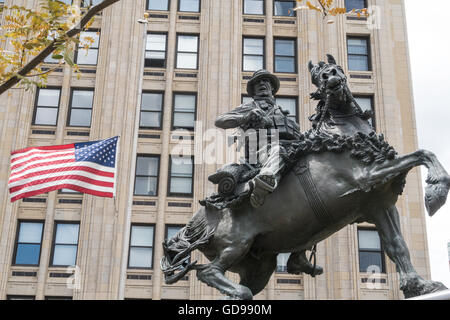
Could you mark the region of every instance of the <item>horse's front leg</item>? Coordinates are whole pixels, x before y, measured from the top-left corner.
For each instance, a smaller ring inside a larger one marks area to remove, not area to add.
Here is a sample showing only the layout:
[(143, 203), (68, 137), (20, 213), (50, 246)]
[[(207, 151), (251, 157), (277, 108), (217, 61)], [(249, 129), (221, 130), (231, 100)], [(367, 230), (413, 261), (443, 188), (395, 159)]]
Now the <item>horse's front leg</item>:
[(385, 252), (395, 264), (400, 275), (400, 287), (406, 298), (409, 298), (447, 289), (442, 283), (424, 280), (423, 278), (418, 275), (411, 262), (410, 255), (407, 245), (402, 236), (399, 223), (399, 215), (395, 206), (381, 212), (376, 212), (369, 217), (375, 224), (379, 233)]
[(406, 173), (413, 168), (422, 165), (426, 166), (429, 170), (426, 182), (428, 184), (425, 191), (425, 202), (427, 210), (430, 216), (434, 215), (441, 207), (445, 204), (450, 187), (450, 177), (449, 175), (433, 153), (425, 150), (420, 150), (411, 154), (397, 158), (379, 165), (375, 165), (366, 172), (366, 177), (362, 179), (364, 187), (375, 185), (379, 182), (385, 181), (395, 177), (402, 173)]

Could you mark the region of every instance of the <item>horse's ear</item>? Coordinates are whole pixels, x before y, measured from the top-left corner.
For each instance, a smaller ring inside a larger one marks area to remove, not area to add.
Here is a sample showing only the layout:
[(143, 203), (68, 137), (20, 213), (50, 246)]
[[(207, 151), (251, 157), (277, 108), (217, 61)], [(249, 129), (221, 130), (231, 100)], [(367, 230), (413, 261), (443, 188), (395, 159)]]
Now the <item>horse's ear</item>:
[(311, 62), (313, 61), (309, 61), (308, 67), (310, 72), (313, 70), (314, 66), (315, 65)]
[(328, 63), (331, 64), (332, 64), (336, 65), (336, 61), (334, 57), (330, 54), (327, 54)]

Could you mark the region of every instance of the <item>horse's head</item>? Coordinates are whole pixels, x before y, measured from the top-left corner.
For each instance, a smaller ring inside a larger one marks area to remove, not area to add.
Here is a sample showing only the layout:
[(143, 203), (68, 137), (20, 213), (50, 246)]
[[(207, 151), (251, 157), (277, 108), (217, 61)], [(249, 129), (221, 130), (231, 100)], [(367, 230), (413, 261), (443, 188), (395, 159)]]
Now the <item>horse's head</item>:
[(316, 65), (309, 61), (309, 68), (313, 84), (319, 89), (316, 92), (312, 94), (312, 99), (324, 101), (327, 99), (331, 99), (331, 103), (330, 107), (337, 110), (343, 103), (347, 103), (348, 93), (349, 91), (347, 85), (347, 78), (341, 66), (337, 65), (335, 58), (331, 55), (327, 54), (328, 63), (321, 61)]
[(331, 55), (327, 53), (327, 63), (321, 61), (316, 65), (309, 61), (309, 69), (313, 84), (318, 88), (315, 92), (311, 94), (311, 98), (319, 101), (317, 108), (317, 114), (309, 118), (317, 128), (320, 128), (321, 124), (328, 116), (329, 112), (345, 115), (356, 115), (366, 120), (372, 117), (371, 111), (365, 111), (364, 113), (351, 93), (347, 83), (347, 78), (341, 66), (337, 65), (335, 58)]

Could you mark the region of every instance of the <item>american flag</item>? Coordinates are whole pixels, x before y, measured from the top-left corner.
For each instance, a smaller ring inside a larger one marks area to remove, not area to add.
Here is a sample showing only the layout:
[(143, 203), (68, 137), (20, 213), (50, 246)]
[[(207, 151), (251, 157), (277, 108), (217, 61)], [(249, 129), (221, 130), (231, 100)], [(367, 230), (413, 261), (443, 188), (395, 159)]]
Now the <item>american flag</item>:
[(60, 189), (68, 189), (97, 196), (112, 198), (115, 194), (116, 161), (119, 136), (109, 139), (97, 141), (56, 146), (33, 147), (11, 152), (11, 171), (8, 188), (10, 192), (11, 202), (21, 199)]

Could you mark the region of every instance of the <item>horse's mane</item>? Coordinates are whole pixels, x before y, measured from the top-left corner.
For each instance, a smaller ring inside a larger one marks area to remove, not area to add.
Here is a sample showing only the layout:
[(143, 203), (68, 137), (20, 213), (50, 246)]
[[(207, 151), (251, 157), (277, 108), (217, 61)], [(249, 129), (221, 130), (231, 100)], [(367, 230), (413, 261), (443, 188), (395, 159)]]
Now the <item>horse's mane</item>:
[[(320, 128), (322, 124), (329, 116), (329, 112), (331, 101), (326, 93), (326, 89), (323, 85), (314, 92), (309, 95), (312, 100), (317, 100), (319, 101), (316, 107), (316, 114), (309, 117), (314, 129)], [(345, 85), (344, 90), (346, 97), (350, 102), (353, 102), (353, 108), (356, 116), (357, 116), (364, 120), (370, 120), (373, 116), (373, 112), (369, 110), (363, 111), (362, 109), (350, 91), (347, 85)]]

